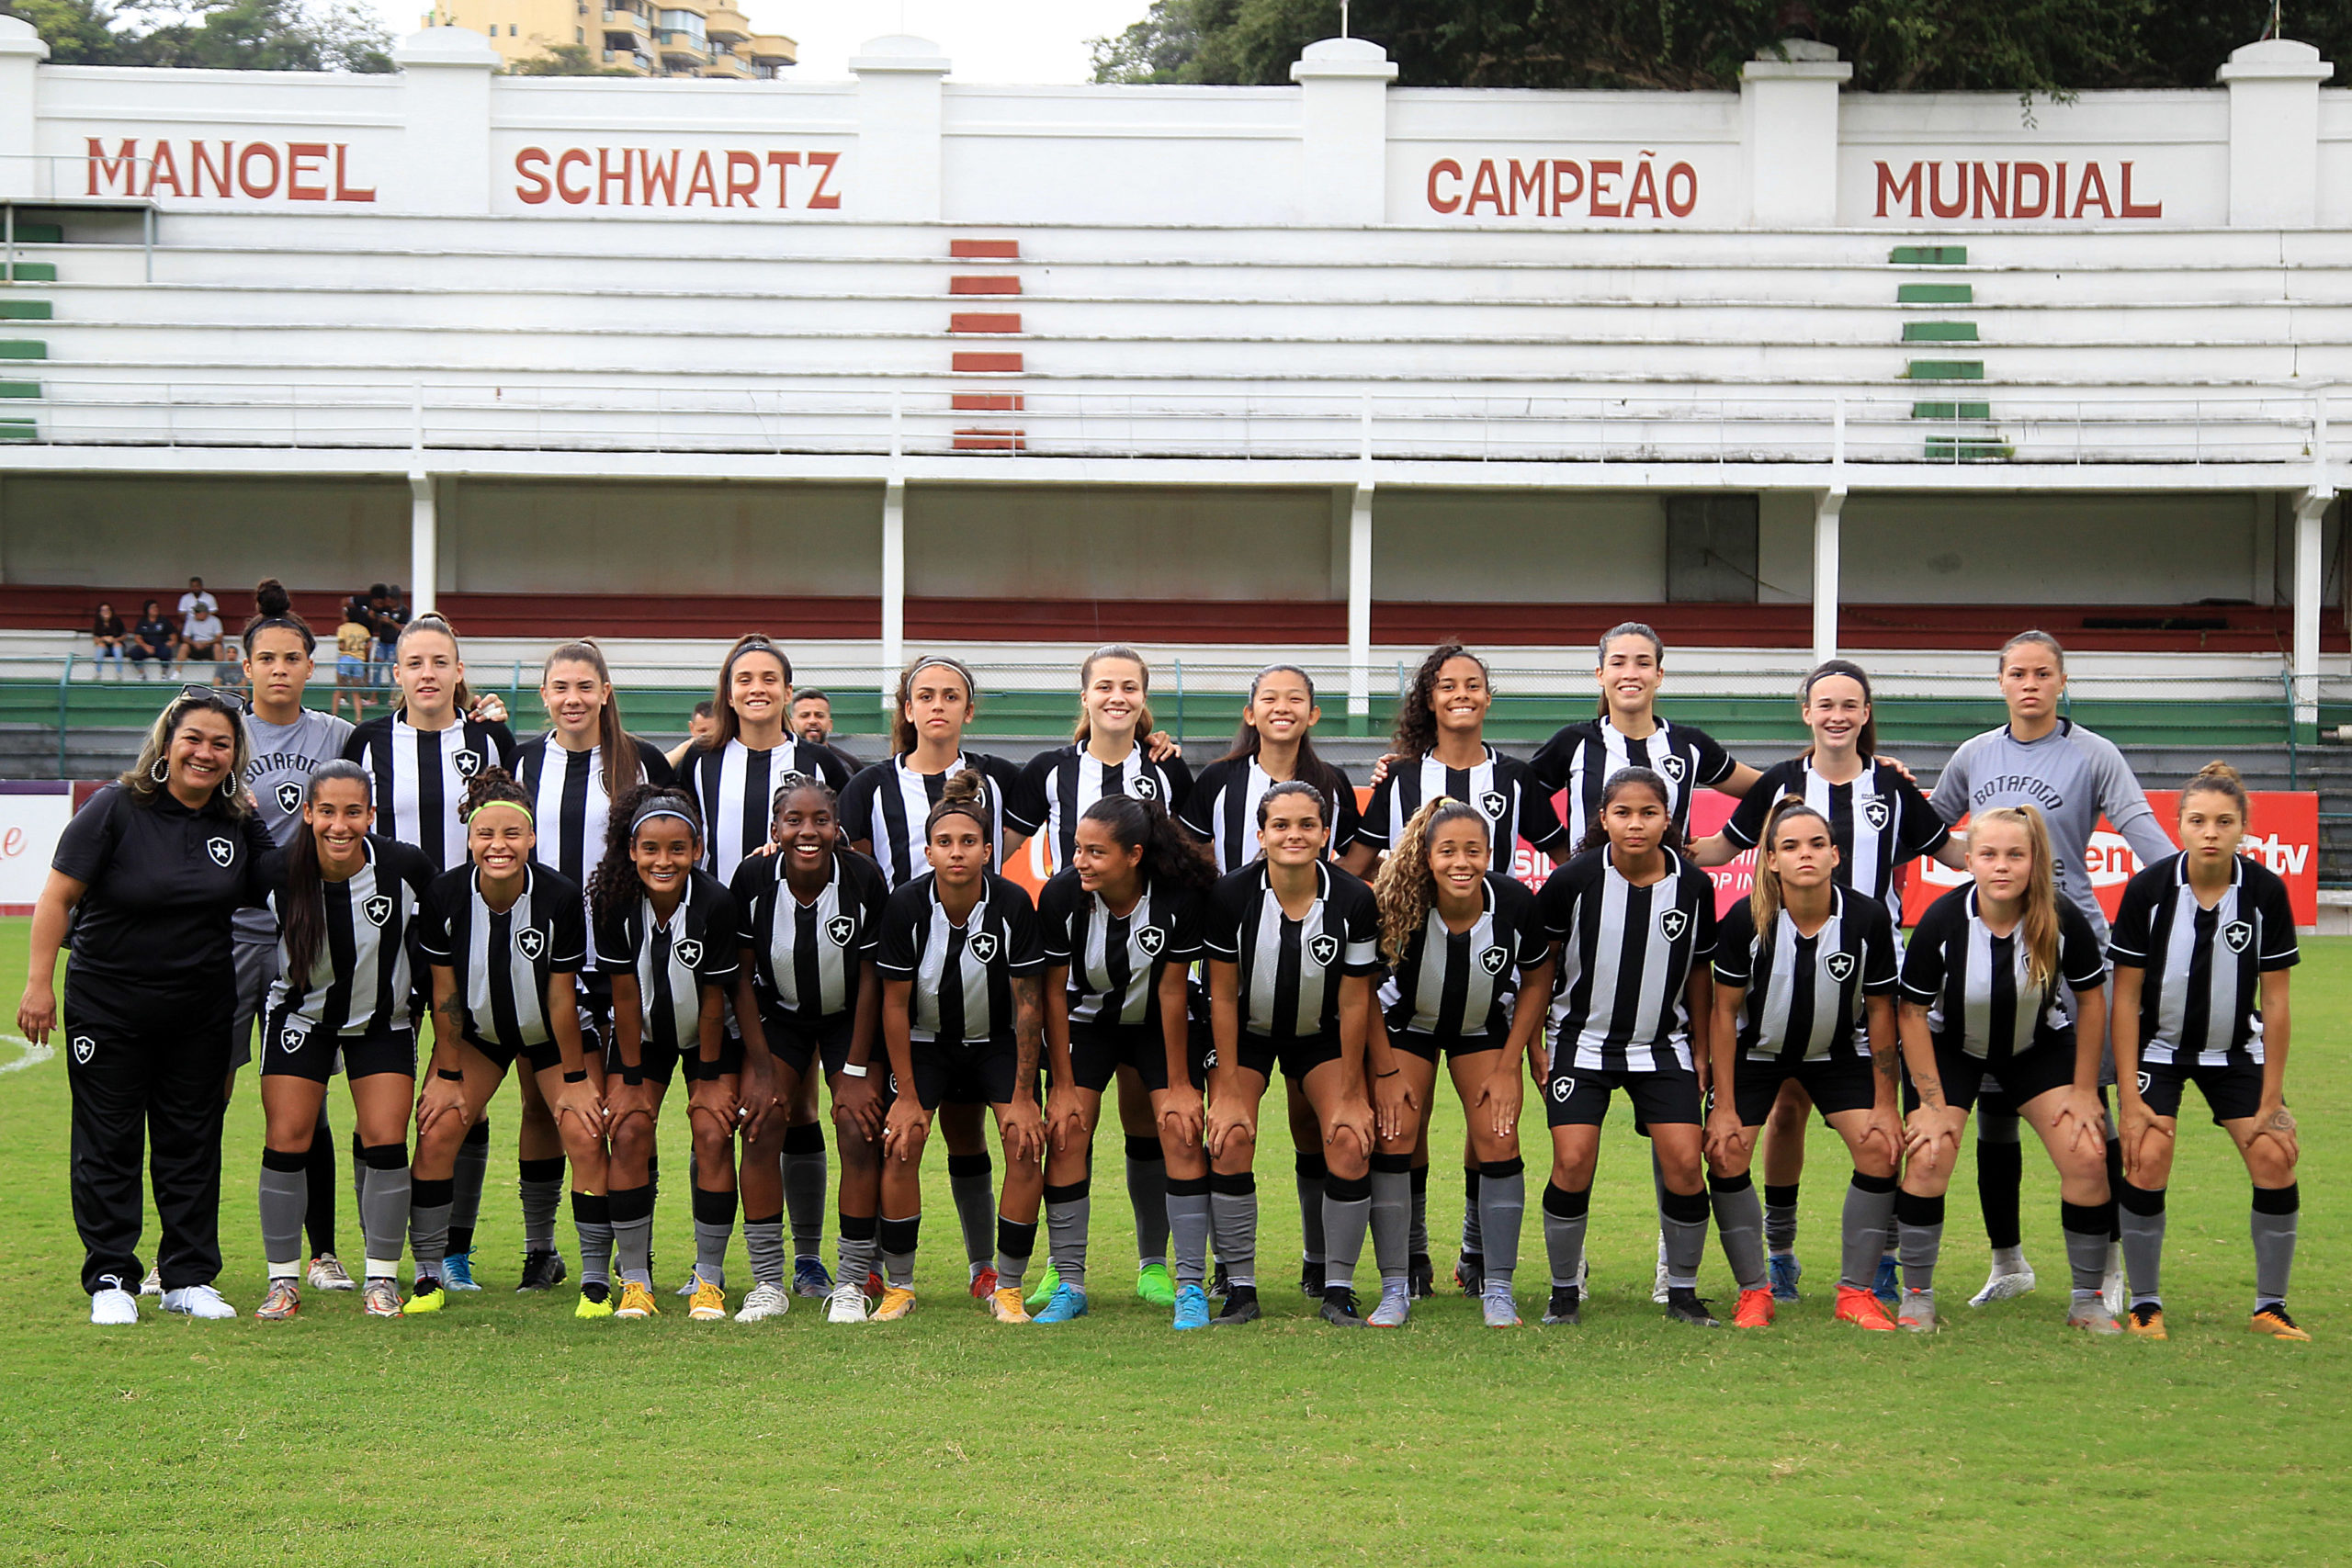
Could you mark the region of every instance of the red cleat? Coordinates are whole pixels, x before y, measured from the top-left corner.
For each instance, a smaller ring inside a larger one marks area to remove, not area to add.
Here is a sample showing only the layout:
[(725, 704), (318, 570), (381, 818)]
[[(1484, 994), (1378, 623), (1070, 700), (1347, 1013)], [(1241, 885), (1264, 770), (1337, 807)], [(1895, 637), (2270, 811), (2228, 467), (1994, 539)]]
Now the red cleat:
[(1863, 1330), (1894, 1332), (1897, 1325), (1887, 1317), (1883, 1305), (1871, 1290), (1851, 1288), (1841, 1285), (1838, 1289), (1834, 1315), (1836, 1320), (1850, 1323)]
[(972, 1275), (969, 1285), (969, 1292), (974, 1299), (985, 1302), (996, 1292), (999, 1275), (993, 1267), (984, 1266)]
[(1776, 1304), (1770, 1288), (1742, 1291), (1739, 1294), (1733, 1321), (1736, 1328), (1762, 1328), (1770, 1326), (1775, 1319)]

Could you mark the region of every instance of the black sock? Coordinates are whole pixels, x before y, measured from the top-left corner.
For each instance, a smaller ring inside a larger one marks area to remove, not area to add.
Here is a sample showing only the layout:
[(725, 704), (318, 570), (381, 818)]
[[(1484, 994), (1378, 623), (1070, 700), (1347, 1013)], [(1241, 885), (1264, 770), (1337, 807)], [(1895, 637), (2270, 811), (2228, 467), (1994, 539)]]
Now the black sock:
[(338, 1173), (337, 1149), (322, 1107), (306, 1158), (307, 1194), (305, 1224), (312, 1256), (336, 1252), (336, 1184)]

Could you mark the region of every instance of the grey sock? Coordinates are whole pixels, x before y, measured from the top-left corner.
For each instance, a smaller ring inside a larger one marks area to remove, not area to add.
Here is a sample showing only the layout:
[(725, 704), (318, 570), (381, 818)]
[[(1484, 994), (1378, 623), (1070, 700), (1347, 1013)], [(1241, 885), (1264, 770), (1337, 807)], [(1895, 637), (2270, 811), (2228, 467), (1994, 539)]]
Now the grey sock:
[(1773, 1254), (1782, 1254), (1792, 1251), (1797, 1232), (1798, 1188), (1793, 1184), (1784, 1188), (1768, 1183), (1763, 1190), (1764, 1233), (1767, 1248)]
[(2291, 1185), (2278, 1190), (2256, 1189), (2250, 1226), (2256, 1264), (2256, 1309), (2275, 1303), (2283, 1304), (2288, 1295), (2299, 1223), (2299, 1186)]
[[(790, 1224), (794, 1255), (798, 1258), (821, 1258), (829, 1172), (829, 1156), (820, 1128), (793, 1128), (787, 1134), (786, 1150), (782, 1157), (784, 1201)], [(793, 1146), (796, 1134), (804, 1140), (804, 1146), (797, 1149)]]
[(396, 1261), (401, 1254), (409, 1222), (412, 1186), (410, 1168), (404, 1157), (398, 1165), (373, 1169), (360, 1207), (366, 1258)]
[(1216, 1252), (1226, 1266), (1228, 1285), (1255, 1287), (1254, 1268), (1259, 1213), (1254, 1178), (1250, 1172), (1233, 1176), (1212, 1174), (1210, 1204)]
[(471, 1233), (477, 1225), (489, 1159), (489, 1122), (485, 1119), (476, 1123), (457, 1151), (453, 1171), (450, 1229), (463, 1234), (469, 1252)]
[[(839, 1217), (840, 1227), (837, 1250), (839, 1269), (838, 1280), (854, 1282), (862, 1291), (874, 1269), (876, 1255), (876, 1221), (869, 1217), (843, 1216)], [(862, 1218), (864, 1223), (858, 1226), (866, 1234), (854, 1236), (850, 1234), (851, 1227)]]
[(617, 1268), (624, 1282), (637, 1282), (650, 1287), (651, 1283), (650, 1245), (652, 1220), (650, 1213), (639, 1218), (628, 1220), (616, 1219), (612, 1226)]
[(2120, 1239), (2130, 1292), (2133, 1304), (2161, 1300), (2161, 1260), (2166, 1224), (2164, 1190), (2143, 1190), (2126, 1184), (2119, 1190)]
[(1322, 1263), (1328, 1260), (1327, 1239), (1324, 1223), (1323, 1190), (1329, 1169), (1320, 1156), (1297, 1156), (1295, 1176), (1302, 1224), (1302, 1258), (1306, 1262)]
[(1325, 1247), (1324, 1288), (1350, 1287), (1366, 1235), (1372, 1204), (1370, 1179), (1363, 1177), (1351, 1179), (1329, 1175), (1323, 1181), (1321, 1203)]
[(995, 1267), (998, 1277), (998, 1289), (1020, 1291), (1024, 1282), (1026, 1269), (1033, 1256), (1037, 1224), (1011, 1221), (999, 1215), (997, 1222), (996, 1257)]
[(1407, 1277), (1409, 1261), (1409, 1238), (1411, 1201), (1409, 1156), (1374, 1155), (1370, 1178), (1370, 1228), (1378, 1272), (1384, 1281)]
[(2096, 1297), (2101, 1291), (2111, 1244), (2114, 1201), (2111, 1197), (2104, 1205), (2075, 1205), (2061, 1201), (2062, 1227), (2071, 1270), (2073, 1287), (2079, 1300), (2086, 1294)]
[(1134, 1220), (1138, 1265), (1167, 1264), (1170, 1233), (1167, 1201), (1168, 1179), (1165, 1156), (1156, 1137), (1128, 1137), (1125, 1176)]
[(1564, 1289), (1577, 1286), (1581, 1269), (1589, 1214), (1589, 1188), (1573, 1192), (1548, 1183), (1542, 1201), (1544, 1232), (1553, 1289)]
[[(1659, 1202), (1660, 1234), (1666, 1249), (1668, 1288), (1694, 1289), (1704, 1254), (1710, 1210), (1707, 1193), (1703, 1190), (1687, 1194), (1667, 1191)], [(1760, 1244), (1760, 1205), (1757, 1216), (1757, 1238)]]
[(1470, 1166), (1464, 1168), (1464, 1203), (1460, 1248), (1462, 1253), (1475, 1257), (1483, 1255), (1484, 1222), (1480, 1199), (1483, 1178), (1481, 1167)]
[(1932, 1292), (1944, 1224), (1944, 1197), (1924, 1197), (1900, 1191), (1895, 1196), (1894, 1211), (1898, 1227), (1898, 1255), (1904, 1289), (1922, 1292)]
[(1769, 1280), (1763, 1234), (1764, 1218), (1761, 1200), (1749, 1175), (1745, 1174), (1711, 1184), (1710, 1200), (1720, 1244), (1739, 1289), (1745, 1292), (1768, 1288)]
[(1893, 1224), (1896, 1198), (1896, 1183), (1894, 1178), (1867, 1178), (1856, 1174), (1848, 1189), (1842, 1214), (1841, 1285), (1867, 1291), (1874, 1285), (1877, 1267)]
[(526, 1252), (548, 1252), (555, 1250), (555, 1224), (561, 1199), (564, 1163), (560, 1156), (546, 1161), (521, 1160), (518, 1188), (524, 1224)]
[(450, 1225), (452, 1181), (448, 1179), (430, 1179), (412, 1178), (409, 1225), (411, 1249), (417, 1275), (439, 1278), (446, 1258)]
[(1090, 1184), (1083, 1180), (1066, 1187), (1047, 1187), (1044, 1201), (1048, 1235), (1049, 1261), (1062, 1283), (1082, 1292), (1085, 1287), (1087, 1254), (1091, 1219)]
[(713, 1191), (697, 1189), (693, 1194), (694, 1228), (695, 1240), (695, 1273), (704, 1283), (722, 1287), (725, 1283), (725, 1258), (733, 1233), (738, 1205), (738, 1194), (733, 1190)]
[(903, 1289), (911, 1287), (921, 1217), (919, 1213), (905, 1219), (883, 1218), (878, 1224), (878, 1244), (885, 1277), (888, 1285)]
[(1517, 1159), (1483, 1165), (1476, 1174), (1476, 1235), (1485, 1240), (1484, 1276), (1488, 1282), (1509, 1287), (1516, 1268), (1523, 1216), (1525, 1179), (1522, 1162)]
[(1408, 1255), (1416, 1257), (1428, 1256), (1430, 1248), (1427, 1212), (1429, 1166), (1423, 1165), (1412, 1168), (1409, 1175), (1409, 1221), (1407, 1243)]
[(1177, 1285), (1204, 1286), (1207, 1277), (1207, 1258), (1211, 1223), (1211, 1198), (1205, 1178), (1195, 1181), (1170, 1181), (1166, 1201), (1170, 1224), (1173, 1273)]
[(752, 1276), (755, 1285), (775, 1285), (780, 1287), (786, 1282), (786, 1273), (783, 1221), (779, 1218), (760, 1222), (745, 1221), (743, 1227)]
[(582, 1284), (594, 1283), (611, 1284), (610, 1264), (614, 1247), (614, 1234), (609, 1198), (600, 1194), (588, 1194), (576, 1191), (572, 1194), (573, 1219), (581, 1250)]
[(273, 1158), (299, 1162), (303, 1156), (266, 1150), (259, 1176), (259, 1209), (266, 1262), (301, 1261), (301, 1228), (308, 1203), (307, 1172), (299, 1163), (277, 1169), (268, 1162)]
[(948, 1166), (951, 1194), (969, 1265), (986, 1266), (989, 1261), (994, 1234), (997, 1202), (991, 1179), (992, 1163), (986, 1153), (974, 1156), (949, 1156)]

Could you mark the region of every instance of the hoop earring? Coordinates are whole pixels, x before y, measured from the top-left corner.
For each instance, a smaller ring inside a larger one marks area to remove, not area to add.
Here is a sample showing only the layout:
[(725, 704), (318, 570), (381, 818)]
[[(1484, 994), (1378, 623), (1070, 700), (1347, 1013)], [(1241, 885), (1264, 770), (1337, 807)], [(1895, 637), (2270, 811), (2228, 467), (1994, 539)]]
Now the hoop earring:
[(167, 763), (164, 758), (159, 757), (149, 770), (149, 775), (152, 781), (159, 784), (165, 783), (168, 775)]
[(236, 798), (239, 786), (234, 774), (225, 778), (219, 790), (224, 799), (233, 802)]

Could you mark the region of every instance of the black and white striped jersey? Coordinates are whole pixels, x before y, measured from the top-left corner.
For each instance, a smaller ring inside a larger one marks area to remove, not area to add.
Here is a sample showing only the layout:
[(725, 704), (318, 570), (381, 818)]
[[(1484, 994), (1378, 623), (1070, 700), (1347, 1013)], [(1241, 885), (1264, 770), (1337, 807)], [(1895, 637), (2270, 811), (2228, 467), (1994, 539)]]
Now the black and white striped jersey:
[(1529, 764), (1486, 747), (1485, 760), (1470, 769), (1449, 768), (1433, 757), (1399, 760), (1374, 787), (1354, 835), (1357, 841), (1385, 852), (1393, 847), (1416, 812), (1428, 801), (1442, 795), (1473, 805), (1487, 818), (1495, 847), (1494, 864), (1508, 865), (1515, 840), (1521, 839), (1546, 853), (1563, 857), (1567, 852), (1568, 837), (1552, 805), (1552, 792), (1537, 782)]
[[(532, 795), (538, 858), (583, 887), (604, 854), (612, 799), (606, 791), (601, 744), (581, 752), (563, 749), (551, 732), (520, 743), (515, 777)], [(631, 783), (671, 784), (673, 773), (660, 748), (634, 737), (638, 761)]]
[[(1229, 874), (1241, 870), (1262, 854), (1258, 837), (1257, 806), (1274, 781), (1253, 758), (1227, 758), (1207, 764), (1197, 777), (1177, 819), (1197, 839), (1212, 847), (1219, 872)], [(1334, 768), (1340, 783), (1327, 852), (1333, 861), (1342, 855), (1360, 831), (1360, 812), (1352, 785), (1344, 770)]]
[(1141, 1024), (1154, 1020), (1159, 981), (1167, 964), (1188, 965), (1199, 955), (1201, 892), (1145, 881), (1138, 901), (1125, 916), (1114, 915), (1101, 897), (1081, 887), (1078, 871), (1070, 868), (1049, 879), (1039, 897), (1038, 914), (1046, 966), (1067, 966), (1068, 1015), (1072, 1024)]
[(437, 872), (462, 865), (468, 862), (466, 828), (458, 814), (469, 782), (488, 766), (513, 770), (517, 748), (508, 726), (466, 718), (440, 731), (419, 731), (407, 725), (404, 709), (358, 725), (345, 742), (343, 756), (370, 770), (375, 781), (375, 805), (379, 825), (391, 836), (423, 850)]
[[(388, 837), (370, 835), (364, 842), (365, 863), (343, 882), (322, 881), (320, 892), (324, 914), (323, 937), (306, 977), (294, 978), (282, 938), (278, 953), (279, 976), (267, 991), (265, 1042), (295, 1051), (314, 1030), (334, 1036), (361, 1037), (379, 1029), (404, 1027), (412, 987), (411, 945), (417, 936), (416, 912), (435, 873), (422, 852)], [(282, 886), (270, 895), (270, 909), (282, 922), (288, 894)]]
[(553, 1038), (548, 1003), (550, 976), (577, 975), (588, 964), (585, 907), (579, 885), (536, 861), (526, 866), (524, 890), (505, 911), (492, 910), (481, 891), (479, 871), (469, 864), (439, 874), (428, 891), (420, 925), (419, 949), (432, 966), (452, 968), (458, 999), (464, 1007), (466, 1036), (517, 1051)]
[(1271, 885), (1270, 868), (1262, 859), (1222, 878), (1209, 890), (1202, 918), (1202, 953), (1207, 958), (1238, 964), (1240, 1026), (1246, 1034), (1278, 1042), (1314, 1037), (1336, 1029), (1341, 978), (1378, 973), (1378, 912), (1371, 889), (1363, 881), (1328, 863), (1317, 863), (1317, 897), (1300, 920), (1286, 916)]
[(1951, 837), (1950, 829), (1927, 800), (1890, 762), (1875, 758), (1858, 778), (1844, 784), (1828, 784), (1813, 770), (1810, 752), (1768, 767), (1723, 827), (1722, 835), (1742, 852), (1757, 847), (1770, 808), (1786, 795), (1798, 795), (1828, 820), (1840, 861), (1835, 871), (1835, 882), (1883, 904), (1896, 925), (1901, 920), (1901, 897), (1894, 874), (1906, 862), (1939, 852)]
[(1720, 985), (1745, 990), (1737, 1044), (1741, 1055), (1754, 1061), (1815, 1062), (1867, 1058), (1872, 1054), (1866, 1030), (1857, 1027), (1864, 1018), (1863, 997), (1893, 997), (1900, 979), (1900, 964), (1891, 919), (1882, 903), (1849, 889), (1833, 886), (1830, 919), (1810, 938), (1801, 933), (1784, 908), (1762, 937), (1754, 929), (1752, 905), (1743, 897), (1724, 913), (1718, 927), (1713, 968)]
[(1141, 800), (1157, 801), (1173, 817), (1182, 807), (1193, 787), (1193, 774), (1180, 757), (1154, 763), (1140, 746), (1132, 747), (1126, 759), (1116, 765), (1103, 763), (1079, 742), (1037, 754), (1022, 770), (1029, 800), (1044, 806), (1043, 829), (1053, 872), (1067, 868), (1072, 862), (1077, 822), (1086, 810), (1106, 795), (1126, 795)]
[(828, 749), (791, 739), (773, 750), (752, 750), (736, 739), (718, 748), (691, 747), (679, 761), (674, 782), (695, 798), (704, 821), (704, 869), (724, 883), (748, 853), (770, 840), (775, 793), (786, 774), (794, 772), (823, 780), (839, 795), (848, 783), (838, 760)]
[(808, 1027), (855, 1010), (864, 964), (875, 956), (878, 922), (888, 892), (874, 862), (844, 848), (836, 853), (831, 876), (813, 901), (803, 904), (786, 881), (784, 855), (746, 857), (737, 868), (730, 888), (741, 919), (741, 943), (752, 959), (752, 976), (763, 1016)]
[(1511, 1003), (1522, 971), (1542, 963), (1548, 953), (1549, 941), (1536, 908), (1535, 894), (1515, 877), (1492, 870), (1486, 874), (1482, 911), (1466, 931), (1451, 931), (1434, 903), (1403, 956), (1392, 966), (1378, 996), (1390, 1032), (1427, 1035), (1442, 1043), (1487, 1038), (1498, 1047), (1510, 1032)]
[(2098, 988), (2107, 973), (2098, 937), (2079, 910), (2063, 897), (2057, 903), (2060, 934), (2058, 987), (2047, 989), (2032, 984), (2021, 924), (2007, 936), (1993, 936), (1978, 912), (1977, 890), (1973, 884), (1950, 890), (1930, 907), (1914, 929), (1902, 966), (1902, 998), (1928, 1008), (1928, 1026), (1939, 1041), (1954, 1041), (1966, 1055), (1995, 1063), (2054, 1043), (2072, 1048), (2074, 1020), (2073, 992)]
[(1626, 736), (1604, 716), (1563, 728), (1538, 750), (1530, 767), (1543, 788), (1565, 792), (1565, 824), (1567, 844), (1575, 846), (1597, 818), (1606, 781), (1628, 766), (1646, 767), (1657, 773), (1668, 785), (1670, 815), (1678, 829), (1688, 834), (1691, 796), (1698, 788), (1717, 784), (1731, 774), (1737, 763), (1717, 742), (1697, 728), (1657, 718), (1652, 735), (1638, 739)]
[(1045, 962), (1035, 911), (1024, 888), (993, 873), (984, 873), (983, 894), (960, 925), (951, 922), (938, 898), (935, 875), (928, 872), (890, 895), (884, 907), (876, 961), (878, 975), (886, 980), (910, 980), (910, 1039), (958, 1046), (1013, 1039), (1018, 1021), (1012, 980), (1040, 976)]
[(2137, 873), (2126, 886), (2113, 930), (2109, 953), (2115, 965), (2143, 970), (2140, 1019), (2142, 1062), (2210, 1066), (2264, 1061), (2259, 976), (2298, 964), (2300, 953), (2291, 906), (2282, 879), (2257, 862), (2235, 856), (2232, 881), (2214, 908), (2202, 908), (2188, 880), (2187, 856), (2177, 853)]
[(685, 892), (666, 922), (658, 919), (642, 890), (616, 917), (598, 922), (595, 932), (595, 965), (602, 974), (633, 976), (638, 985), (643, 1043), (690, 1056), (700, 1051), (699, 1019), (705, 988), (725, 989), (739, 973), (742, 927), (730, 889), (703, 870), (691, 873)]
[(996, 864), (1007, 862), (1007, 838), (1024, 839), (1037, 832), (1046, 809), (1042, 801), (1034, 799), (1019, 768), (1001, 758), (966, 752), (939, 773), (919, 773), (907, 767), (904, 754), (873, 765), (857, 773), (842, 793), (839, 805), (843, 834), (853, 841), (870, 843), (871, 853), (893, 888), (901, 888), (930, 871), (923, 846), (924, 824), (933, 807), (942, 798), (947, 780), (967, 768), (980, 770), (986, 780), (984, 797)]
[(1637, 888), (1615, 868), (1609, 847), (1602, 844), (1577, 855), (1552, 874), (1536, 899), (1548, 938), (1562, 947), (1551, 1010), (1554, 1068), (1644, 1073), (1692, 1070), (1686, 986), (1693, 968), (1712, 957), (1715, 943), (1714, 887), (1707, 873), (1667, 851), (1668, 873), (1659, 882)]

